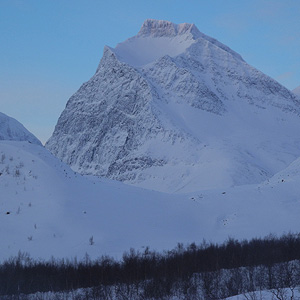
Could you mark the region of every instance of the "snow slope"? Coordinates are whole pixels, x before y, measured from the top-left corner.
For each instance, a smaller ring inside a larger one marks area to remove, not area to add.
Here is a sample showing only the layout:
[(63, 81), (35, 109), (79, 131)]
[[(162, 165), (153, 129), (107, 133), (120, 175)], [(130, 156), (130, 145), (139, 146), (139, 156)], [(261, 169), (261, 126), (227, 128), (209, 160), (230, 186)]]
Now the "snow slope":
[(142, 250), (146, 246), (159, 250), (172, 248), (179, 243), (202, 242), (203, 237), (209, 241), (223, 242), (228, 236), (239, 238), (248, 238), (256, 236), (264, 236), (270, 233), (280, 234), (285, 232), (298, 230), (300, 223), (299, 189), (300, 183), (300, 160), (296, 161), (286, 169), (260, 185), (250, 185), (211, 190), (204, 190), (186, 194), (168, 194), (135, 187), (118, 182), (93, 176), (83, 176), (73, 172), (68, 166), (56, 158), (44, 147), (26, 142), (0, 141), (0, 234), (1, 238), (0, 249), (0, 260), (16, 255), (18, 251), (27, 252), (35, 258), (66, 257), (75, 257), (82, 258), (87, 253), (93, 258), (106, 254), (120, 258), (123, 252), (131, 247)]
[(272, 79), (247, 64), (240, 55), (214, 39), (203, 34), (192, 24), (175, 24), (166, 21), (146, 20), (138, 34), (113, 48), (105, 47), (103, 57), (94, 76), (79, 89), (69, 100), (57, 123), (54, 133), (46, 145), (51, 152), (82, 174), (93, 174), (121, 181), (141, 187), (167, 192), (179, 193), (249, 184), (260, 183), (286, 167), (300, 155), (300, 138), (298, 132), (300, 124), (300, 101), (294, 94)]
[(20, 123), (16, 120), (0, 112), (0, 140), (9, 140), (24, 141), (28, 141), (32, 143), (41, 145), (41, 142), (32, 134)]

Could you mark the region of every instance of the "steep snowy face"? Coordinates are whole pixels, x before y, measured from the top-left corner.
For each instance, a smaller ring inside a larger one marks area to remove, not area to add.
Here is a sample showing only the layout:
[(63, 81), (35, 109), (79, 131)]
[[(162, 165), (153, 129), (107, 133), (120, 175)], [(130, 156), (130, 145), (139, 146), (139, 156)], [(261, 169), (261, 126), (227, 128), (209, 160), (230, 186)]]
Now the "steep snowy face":
[(5, 140), (24, 141), (28, 141), (28, 142), (36, 144), (41, 145), (41, 142), (32, 134), (20, 123), (16, 120), (0, 112), (0, 140)]
[[(76, 94), (71, 97), (57, 124), (52, 137), (47, 143), (47, 147), (66, 162), (81, 172), (110, 176), (115, 173), (122, 175), (122, 169), (138, 169), (148, 164), (153, 165), (162, 165), (162, 160), (150, 158), (146, 155), (134, 156), (133, 151), (139, 148), (141, 141), (151, 140), (157, 136), (162, 130), (158, 120), (153, 113), (150, 104), (152, 97), (151, 88), (141, 74), (131, 67), (119, 61), (111, 50), (106, 46), (98, 71), (91, 80), (83, 85)], [(122, 159), (121, 168), (119, 165)]]
[(300, 97), (300, 86), (296, 88), (293, 90), (293, 93)]
[(59, 119), (52, 137), (46, 145), (53, 153), (77, 171), (86, 174), (94, 174), (118, 180), (143, 187), (169, 192), (181, 192), (261, 182), (285, 167), (300, 155), (300, 139), (298, 134), (300, 107), (299, 99), (291, 92), (272, 79), (250, 66), (235, 52), (219, 42), (203, 34), (192, 24), (175, 24), (166, 21), (146, 20), (138, 34), (113, 48), (105, 47), (103, 57), (94, 76), (87, 82), (71, 97)]

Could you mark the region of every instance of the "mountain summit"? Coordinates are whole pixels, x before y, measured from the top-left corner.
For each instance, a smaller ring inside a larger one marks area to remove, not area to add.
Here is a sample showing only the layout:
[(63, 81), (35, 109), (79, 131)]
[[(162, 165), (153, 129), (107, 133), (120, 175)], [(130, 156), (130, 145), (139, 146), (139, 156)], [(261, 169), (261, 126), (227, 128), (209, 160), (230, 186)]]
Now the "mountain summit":
[(158, 20), (147, 19), (142, 26), (138, 34), (122, 43), (118, 44), (115, 49), (111, 49), (118, 57), (122, 61), (136, 67), (142, 66), (154, 61), (157, 59), (166, 55), (173, 57), (185, 52), (191, 45), (201, 41), (203, 44), (207, 42), (224, 51), (226, 51), (242, 60), (241, 56), (226, 46), (214, 39), (207, 36), (200, 32), (194, 24), (183, 23), (178, 25), (171, 22)]
[(143, 36), (143, 37), (147, 36), (156, 37), (172, 37), (180, 35), (189, 34), (190, 34), (195, 38), (199, 37), (201, 34), (194, 24), (183, 23), (181, 24), (175, 24), (171, 22), (162, 20), (147, 19), (143, 24), (138, 34), (138, 36)]
[(46, 145), (52, 152), (78, 172), (102, 176), (147, 188), (168, 192), (185, 192), (261, 182), (287, 166), (300, 155), (300, 139), (298, 134), (300, 107), (299, 99), (291, 92), (274, 80), (247, 64), (240, 55), (216, 40), (203, 34), (192, 24), (174, 24), (169, 21), (149, 20), (145, 21), (137, 35), (119, 44), (115, 48), (105, 47), (102, 59), (93, 77), (81, 87), (69, 100), (59, 119), (54, 132)]

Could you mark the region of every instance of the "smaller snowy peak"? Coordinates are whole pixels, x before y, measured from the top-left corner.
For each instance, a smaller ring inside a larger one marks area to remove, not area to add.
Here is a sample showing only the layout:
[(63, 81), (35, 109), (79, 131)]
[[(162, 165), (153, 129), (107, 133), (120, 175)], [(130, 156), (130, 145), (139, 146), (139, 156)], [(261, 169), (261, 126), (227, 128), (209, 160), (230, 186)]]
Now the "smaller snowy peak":
[(294, 94), (300, 97), (300, 86), (299, 86), (293, 90), (292, 91)]
[(27, 141), (34, 144), (41, 145), (42, 145), (40, 141), (31, 133), (19, 122), (13, 118), (10, 117), (0, 112), (0, 140), (22, 141)]
[(169, 21), (161, 20), (147, 19), (143, 24), (137, 36), (141, 36), (146, 37), (146, 36), (157, 37), (173, 37), (179, 35), (188, 34), (192, 34), (193, 37), (196, 38), (200, 37), (201, 34), (194, 24), (185, 23), (179, 24), (175, 24)]

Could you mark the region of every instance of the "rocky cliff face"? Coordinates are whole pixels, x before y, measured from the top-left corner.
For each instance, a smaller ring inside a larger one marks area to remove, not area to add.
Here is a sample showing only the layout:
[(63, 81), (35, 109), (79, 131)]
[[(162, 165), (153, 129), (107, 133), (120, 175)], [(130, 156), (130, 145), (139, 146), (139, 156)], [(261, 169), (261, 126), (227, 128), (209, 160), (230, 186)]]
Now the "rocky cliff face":
[(144, 187), (169, 192), (180, 192), (260, 182), (286, 166), (300, 154), (298, 129), (300, 124), (300, 104), (295, 95), (272, 79), (247, 64), (240, 55), (221, 43), (203, 34), (192, 24), (175, 24), (166, 21), (146, 20), (138, 34), (113, 48), (105, 47), (103, 57), (94, 76), (79, 89), (69, 100), (57, 123), (55, 130), (46, 147), (77, 171), (86, 174), (93, 174), (118, 180)]
[(28, 141), (28, 142), (36, 144), (41, 145), (41, 142), (32, 134), (20, 123), (16, 120), (2, 113), (0, 113), (0, 140), (22, 141)]

